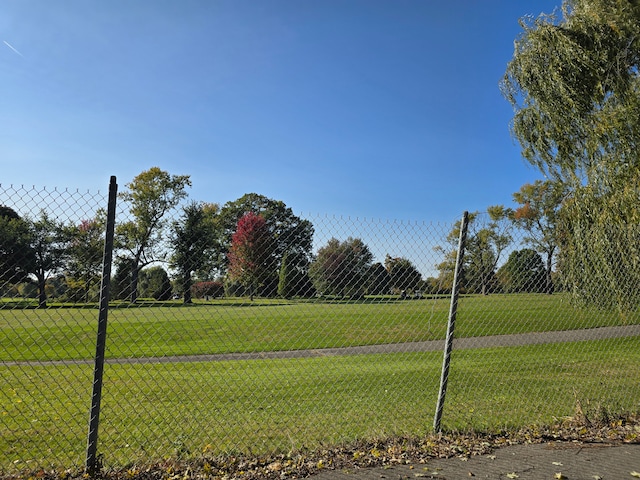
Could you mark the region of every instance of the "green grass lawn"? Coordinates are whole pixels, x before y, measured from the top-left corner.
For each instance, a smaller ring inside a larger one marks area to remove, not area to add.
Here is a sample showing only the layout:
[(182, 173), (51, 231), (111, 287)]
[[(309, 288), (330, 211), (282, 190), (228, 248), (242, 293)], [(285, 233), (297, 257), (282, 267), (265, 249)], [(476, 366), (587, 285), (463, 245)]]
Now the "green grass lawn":
[[(194, 455), (239, 452), (257, 454), (333, 445), (361, 438), (373, 439), (393, 435), (420, 435), (431, 431), (439, 381), (441, 354), (429, 353), (175, 364), (107, 365), (99, 448), (109, 465), (123, 465), (133, 461), (146, 462), (180, 454)], [(443, 418), (443, 428), (492, 430), (547, 422), (574, 413), (576, 401), (618, 412), (639, 409), (640, 338), (615, 340), (454, 352), (448, 395)], [(0, 367), (1, 377), (13, 379), (3, 383), (0, 431), (0, 464), (3, 468), (53, 464), (62, 467), (83, 464), (91, 372), (90, 366)]]
[[(445, 338), (449, 302), (447, 298), (405, 301), (385, 300), (354, 303), (263, 300), (245, 304), (234, 300), (187, 306), (146, 306), (111, 309), (109, 315), (107, 354), (110, 358), (308, 349), (430, 340)], [(573, 329), (638, 322), (638, 316), (623, 319), (615, 313), (586, 311), (573, 308), (564, 295), (492, 295), (464, 297), (460, 299), (455, 336), (462, 337)], [(94, 356), (97, 319), (97, 310), (76, 308), (51, 308), (46, 310), (30, 309), (0, 309), (0, 361), (90, 359)]]
[[(136, 461), (145, 462), (182, 454), (286, 451), (397, 434), (418, 435), (431, 431), (441, 368), (442, 352), (196, 363), (153, 363), (105, 366), (99, 449), (108, 464), (121, 465)], [(337, 302), (262, 300), (253, 303), (231, 300), (183, 307), (177, 304), (110, 309), (107, 354), (110, 358), (300, 349), (444, 339), (449, 306), (447, 298), (400, 301), (385, 299), (355, 303)], [(640, 410), (640, 337), (622, 339), (454, 352), (443, 422), (444, 429), (496, 429), (546, 422), (573, 413), (576, 401), (614, 412)], [(92, 364), (38, 365), (37, 361), (93, 358), (98, 310), (81, 308), (17, 309), (0, 309), (0, 361), (33, 360), (34, 365), (0, 365), (0, 472), (52, 464), (60, 468), (83, 465), (93, 369)], [(638, 322), (638, 318), (574, 309), (563, 295), (494, 295), (461, 297), (455, 333), (458, 337), (573, 329)]]

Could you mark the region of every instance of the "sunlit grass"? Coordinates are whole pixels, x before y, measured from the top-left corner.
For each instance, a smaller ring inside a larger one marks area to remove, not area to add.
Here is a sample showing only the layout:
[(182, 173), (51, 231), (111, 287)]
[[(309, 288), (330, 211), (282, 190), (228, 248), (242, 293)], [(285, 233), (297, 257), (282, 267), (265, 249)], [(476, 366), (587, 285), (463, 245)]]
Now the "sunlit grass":
[[(120, 465), (135, 461), (148, 462), (168, 456), (240, 452), (257, 454), (300, 449), (393, 435), (421, 435), (431, 431), (438, 389), (442, 355), (434, 352), (277, 360), (257, 360), (203, 363), (110, 365), (106, 367), (99, 449), (108, 464)], [(445, 430), (464, 429), (492, 430), (547, 422), (574, 413), (577, 400), (608, 408), (612, 413), (640, 409), (640, 338), (505, 348), (497, 348), (454, 352), (443, 422)], [(0, 367), (3, 383), (1, 388), (0, 467), (34, 464), (66, 467), (83, 464), (92, 369), (89, 365)]]
[[(441, 297), (434, 299), (413, 300), (377, 299), (361, 302), (290, 301), (273, 299), (248, 302), (242, 299), (219, 300), (185, 307), (176, 302), (160, 306), (151, 304), (135, 307), (112, 308), (109, 313), (107, 355), (112, 358), (293, 350), (422, 341), (445, 338), (449, 299)], [(638, 317), (620, 318), (616, 313), (588, 311), (574, 308), (564, 295), (530, 295), (465, 296), (460, 299), (456, 329), (456, 337), (464, 337), (586, 328), (639, 322)], [(91, 359), (94, 355), (98, 311), (94, 309), (74, 308), (51, 308), (47, 309), (0, 309), (0, 361)]]

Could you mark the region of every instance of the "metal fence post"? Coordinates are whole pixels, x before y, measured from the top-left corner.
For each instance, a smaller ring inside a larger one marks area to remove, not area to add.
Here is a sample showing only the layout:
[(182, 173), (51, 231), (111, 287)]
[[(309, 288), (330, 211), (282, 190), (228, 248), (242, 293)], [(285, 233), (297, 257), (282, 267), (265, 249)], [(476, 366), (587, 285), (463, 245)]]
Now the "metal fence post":
[(91, 400), (85, 469), (90, 474), (95, 473), (98, 468), (97, 453), (98, 430), (105, 355), (107, 324), (111, 270), (113, 251), (113, 245), (117, 191), (116, 176), (111, 176), (110, 180), (109, 191), (106, 229), (103, 260), (103, 265), (100, 295), (98, 324), (92, 396)]
[(434, 420), (434, 432), (440, 432), (442, 415), (447, 387), (451, 353), (453, 348), (454, 331), (456, 318), (459, 288), (463, 259), (468, 227), (468, 212), (465, 211), (461, 222), (458, 249), (457, 253), (452, 290), (447, 332), (440, 385), (438, 400)]

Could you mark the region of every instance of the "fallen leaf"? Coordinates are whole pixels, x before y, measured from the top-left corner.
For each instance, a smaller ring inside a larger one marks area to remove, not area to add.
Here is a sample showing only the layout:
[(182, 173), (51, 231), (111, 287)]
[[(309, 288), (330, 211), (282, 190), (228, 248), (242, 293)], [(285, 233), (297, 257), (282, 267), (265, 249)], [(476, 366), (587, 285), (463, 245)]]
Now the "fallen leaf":
[(640, 473), (635, 471), (631, 471), (633, 472), (630, 472), (631, 476), (635, 477), (640, 478)]
[(490, 460), (495, 460), (496, 458), (496, 456), (494, 455), (489, 455), (488, 458), (492, 459)]
[(559, 472), (554, 475), (555, 480), (556, 479), (561, 480), (567, 480), (567, 477), (560, 472)]
[(562, 466), (564, 465), (560, 462), (552, 462), (553, 465), (558, 466)]
[(594, 478), (596, 480), (602, 480), (602, 477), (598, 476), (600, 475), (595, 475), (591, 478)]
[(519, 478), (519, 476), (515, 473), (508, 473), (506, 476), (511, 479)]

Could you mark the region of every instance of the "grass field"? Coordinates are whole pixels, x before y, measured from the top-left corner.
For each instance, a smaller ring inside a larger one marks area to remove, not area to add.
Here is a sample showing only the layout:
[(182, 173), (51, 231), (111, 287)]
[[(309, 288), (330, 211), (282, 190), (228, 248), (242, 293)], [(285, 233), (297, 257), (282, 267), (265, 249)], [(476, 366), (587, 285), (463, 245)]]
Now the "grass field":
[[(121, 465), (183, 455), (286, 451), (397, 434), (418, 435), (431, 431), (441, 368), (442, 353), (426, 352), (374, 355), (197, 363), (106, 365), (99, 447), (107, 464)], [(108, 357), (130, 357), (331, 347), (445, 338), (448, 299), (398, 302), (380, 301), (358, 303), (258, 302), (252, 305), (228, 302), (171, 308), (157, 306), (112, 309), (109, 318)], [(577, 400), (601, 413), (640, 410), (640, 337), (626, 339), (473, 350), (454, 352), (443, 422), (444, 429), (498, 429), (552, 421), (556, 417), (573, 414)], [(62, 468), (83, 464), (93, 368), (91, 364), (35, 365), (0, 366), (0, 471), (52, 465)], [(462, 297), (456, 331), (458, 337), (584, 328), (625, 323), (616, 315), (574, 310), (560, 295)], [(62, 308), (43, 310), (0, 309), (1, 361), (92, 358), (97, 310)]]
[[(112, 309), (109, 314), (107, 356), (118, 358), (310, 349), (444, 339), (450, 299), (443, 298), (406, 301), (387, 300), (369, 301), (356, 303), (294, 302), (268, 300), (244, 303), (233, 300), (187, 306), (146, 306)], [(622, 318), (614, 312), (606, 313), (574, 309), (563, 295), (492, 295), (462, 297), (460, 301), (456, 326), (456, 337), (465, 337), (587, 328), (640, 322), (638, 316)], [(97, 309), (52, 308), (47, 310), (29, 309), (0, 309), (0, 328), (2, 332), (0, 361), (16, 361), (90, 359), (94, 356), (97, 321)]]

